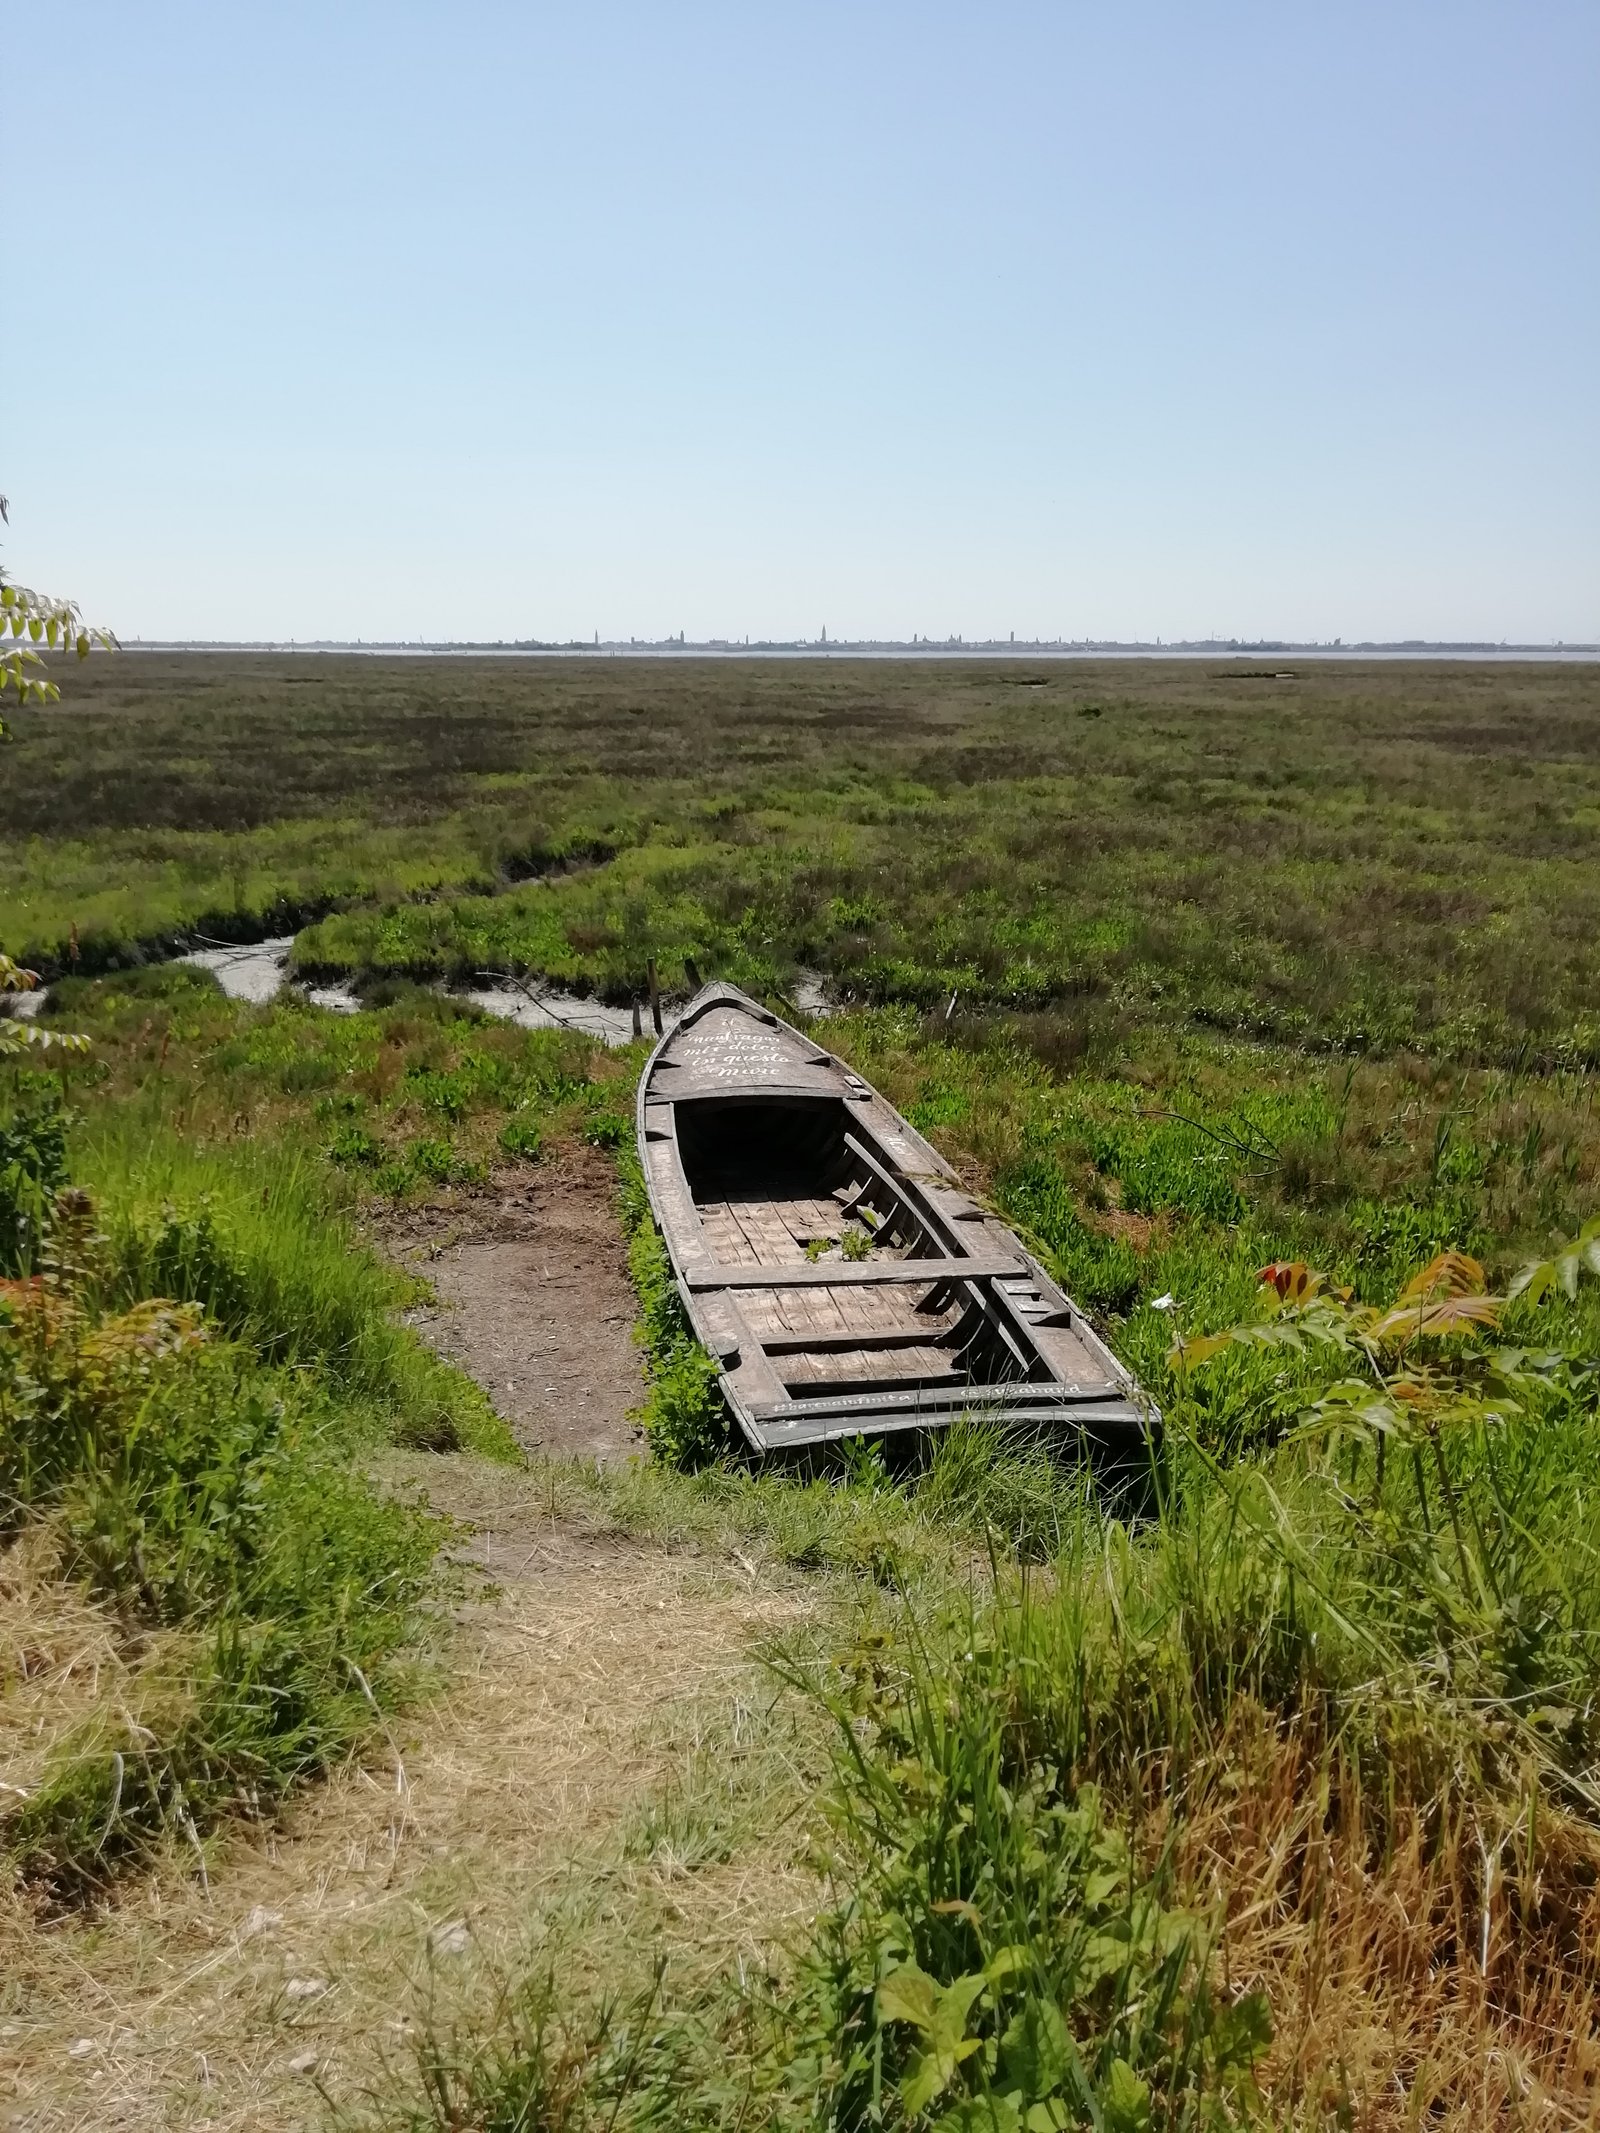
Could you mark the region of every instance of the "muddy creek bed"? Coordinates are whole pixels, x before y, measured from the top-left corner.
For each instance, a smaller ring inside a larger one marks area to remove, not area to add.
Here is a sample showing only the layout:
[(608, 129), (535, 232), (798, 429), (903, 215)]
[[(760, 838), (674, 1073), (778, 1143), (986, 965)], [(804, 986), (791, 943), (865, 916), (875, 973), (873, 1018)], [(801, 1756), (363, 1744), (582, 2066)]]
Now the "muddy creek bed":
[(876, 1091), (813, 1041), (731, 986), (705, 986), (648, 1061), (637, 1098), (639, 1147), (650, 1197), (696, 1334), (718, 1360), (728, 1404), (748, 1443), (765, 1453), (853, 1436), (939, 1426), (969, 1412), (1122, 1450), (1137, 1448), (1156, 1420), (1138, 1387), (1015, 1234), (966, 1195), (948, 1165)]

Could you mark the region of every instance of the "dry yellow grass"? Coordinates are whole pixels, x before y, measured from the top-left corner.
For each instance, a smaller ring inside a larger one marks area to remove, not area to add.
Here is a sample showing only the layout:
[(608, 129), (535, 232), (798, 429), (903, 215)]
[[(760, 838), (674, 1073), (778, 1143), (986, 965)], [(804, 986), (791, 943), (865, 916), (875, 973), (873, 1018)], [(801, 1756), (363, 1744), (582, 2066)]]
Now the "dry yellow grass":
[[(702, 1556), (663, 1553), (551, 1520), (536, 1481), (462, 1461), (417, 1461), (449, 1508), (479, 1528), (462, 1553), (496, 1582), (500, 1595), (464, 1607), (447, 1688), (368, 1769), (351, 1769), (298, 1803), (280, 1830), (235, 1836), (213, 1856), (208, 1892), (179, 1858), (131, 1888), (114, 1909), (42, 1925), (14, 1901), (0, 1928), (7, 1976), (0, 2004), (0, 2122), (42, 2133), (80, 2127), (236, 2129), (298, 2125), (318, 2112), (317, 2084), (353, 2096), (405, 2053), (408, 2023), (429, 1998), (448, 2009), (487, 1999), (495, 1981), (556, 1950), (574, 1987), (646, 1974), (658, 1947), (685, 1990), (739, 1957), (758, 1960), (815, 1898), (811, 1878), (795, 1866), (810, 1775), (794, 1762), (798, 1741), (751, 1652), (760, 1638), (801, 1627), (813, 1602), (803, 1585)], [(79, 1602), (80, 1618), (60, 1614), (61, 1644), (89, 1652), (100, 1623)]]
[(98, 1709), (125, 1696), (134, 1673), (113, 1617), (61, 1579), (56, 1542), (47, 1524), (32, 1525), (0, 1553), (0, 1767), (1, 1807), (30, 1790), (58, 1741)]
[(1277, 2035), (1262, 2081), (1281, 2123), (1389, 2127), (1569, 2129), (1600, 2120), (1600, 1842), (1593, 1831), (1544, 1808), (1537, 1874), (1525, 1873), (1523, 1832), (1485, 1831), (1463, 1810), (1454, 1819), (1399, 1817), (1385, 1853), (1363, 1821), (1355, 1788), (1327, 1787), (1324, 1762), (1296, 1738), (1275, 1733), (1258, 1710), (1244, 1709), (1215, 1763), (1217, 1782), (1209, 1803), (1192, 1801), (1176, 1831), (1179, 1876), (1190, 1889), (1226, 1908), (1222, 1956), (1230, 1986), (1267, 1992)]
[[(238, 1834), (213, 1853), (209, 1890), (178, 1856), (106, 1911), (42, 1922), (17, 1899), (0, 1906), (0, 2124), (34, 2133), (191, 2128), (226, 2133), (315, 2122), (326, 2092), (347, 2102), (384, 2083), (424, 2010), (487, 2022), (500, 1984), (553, 1961), (567, 2002), (641, 1981), (663, 1953), (671, 1997), (685, 2002), (727, 1967), (772, 1964), (824, 1893), (801, 1861), (825, 1749), (811, 1716), (782, 1704), (754, 1655), (762, 1640), (828, 1630), (829, 1588), (738, 1557), (654, 1548), (619, 1538), (543, 1478), (418, 1454), (392, 1464), (471, 1530), (460, 1551), (479, 1587), (461, 1612), (446, 1689), (376, 1758), (301, 1799), (278, 1830)], [(1600, 2120), (1600, 1845), (1588, 1830), (1541, 1809), (1540, 1874), (1529, 1876), (1516, 1837), (1413, 1821), (1379, 1858), (1355, 1793), (1328, 1795), (1316, 1751), (1246, 1708), (1175, 1824), (1153, 1775), (1149, 1832), (1175, 1838), (1180, 1881), (1228, 1915), (1221, 1959), (1229, 1986), (1267, 1991), (1278, 2034), (1262, 2076), (1276, 2124), (1566, 2130)], [(37, 1534), (5, 1556), (0, 1577), (1, 1748), (17, 1771), (64, 1725), (127, 1686), (113, 1625), (60, 1581), (47, 1540)]]

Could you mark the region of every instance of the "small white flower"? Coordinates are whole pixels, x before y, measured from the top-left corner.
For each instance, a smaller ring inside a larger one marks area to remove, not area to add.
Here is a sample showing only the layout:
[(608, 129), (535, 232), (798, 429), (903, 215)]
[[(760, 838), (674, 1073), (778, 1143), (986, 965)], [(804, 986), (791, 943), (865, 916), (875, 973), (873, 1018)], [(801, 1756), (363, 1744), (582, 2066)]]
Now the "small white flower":
[(1152, 1301), (1150, 1308), (1157, 1311), (1166, 1312), (1174, 1310), (1176, 1306), (1176, 1299), (1170, 1292)]

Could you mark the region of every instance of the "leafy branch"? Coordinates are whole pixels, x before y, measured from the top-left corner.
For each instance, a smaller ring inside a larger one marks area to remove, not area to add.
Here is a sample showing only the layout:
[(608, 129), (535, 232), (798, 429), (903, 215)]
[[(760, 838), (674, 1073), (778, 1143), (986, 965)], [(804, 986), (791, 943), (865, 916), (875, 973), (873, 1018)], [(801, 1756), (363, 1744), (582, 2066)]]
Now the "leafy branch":
[[(42, 654), (36, 647), (43, 645), (46, 650), (74, 651), (81, 661), (96, 646), (116, 650), (116, 642), (110, 631), (85, 624), (76, 603), (42, 594), (9, 580), (0, 568), (0, 704), (9, 688), (20, 704), (59, 701), (60, 689), (49, 677)], [(0, 495), (0, 522), (9, 522), (8, 502)], [(7, 733), (4, 721), (0, 718), (0, 739)]]
[[(91, 1047), (87, 1035), (42, 1029), (0, 1011), (0, 1059), (16, 1058), (27, 1052), (51, 1050), (70, 1053), (86, 1053)], [(30, 993), (39, 985), (38, 974), (19, 965), (6, 955), (0, 953), (0, 995)]]
[(1549, 1259), (1525, 1264), (1502, 1297), (1488, 1292), (1483, 1264), (1463, 1251), (1440, 1252), (1386, 1304), (1360, 1304), (1349, 1290), (1300, 1261), (1271, 1264), (1260, 1271), (1262, 1315), (1211, 1334), (1176, 1340), (1167, 1359), (1180, 1376), (1209, 1363), (1232, 1347), (1275, 1347), (1303, 1354), (1319, 1348), (1347, 1356), (1356, 1370), (1326, 1386), (1302, 1417), (1308, 1432), (1375, 1438), (1436, 1432), (1450, 1420), (1515, 1411), (1524, 1396), (1547, 1382), (1558, 1358), (1532, 1356), (1521, 1350), (1471, 1348), (1442, 1358), (1431, 1343), (1458, 1336), (1469, 1340), (1497, 1328), (1509, 1304), (1522, 1297), (1535, 1304), (1558, 1290), (1573, 1298), (1583, 1269), (1600, 1276), (1600, 1219), (1598, 1215)]
[(1513, 1279), (1508, 1288), (1508, 1299), (1525, 1298), (1536, 1305), (1558, 1288), (1570, 1299), (1575, 1298), (1582, 1269), (1600, 1277), (1600, 1214), (1592, 1218), (1549, 1259), (1527, 1263)]
[(1277, 1143), (1253, 1121), (1245, 1120), (1243, 1134), (1227, 1124), (1212, 1127), (1182, 1112), (1166, 1107), (1142, 1107), (1138, 1114), (1141, 1118), (1165, 1120), (1183, 1125), (1225, 1149), (1251, 1162), (1273, 1165), (1280, 1159), (1281, 1152)]

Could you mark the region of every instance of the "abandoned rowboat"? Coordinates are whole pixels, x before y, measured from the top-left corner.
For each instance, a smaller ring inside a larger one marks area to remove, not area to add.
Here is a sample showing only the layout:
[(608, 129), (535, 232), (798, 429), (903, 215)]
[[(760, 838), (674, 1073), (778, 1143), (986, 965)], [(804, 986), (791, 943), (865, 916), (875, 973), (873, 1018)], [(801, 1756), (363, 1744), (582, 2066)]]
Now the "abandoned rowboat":
[(650, 1199), (695, 1333), (717, 1361), (728, 1406), (749, 1444), (763, 1453), (861, 1435), (941, 1426), (968, 1412), (1128, 1451), (1146, 1439), (1156, 1418), (1135, 1383), (1016, 1235), (966, 1195), (948, 1165), (874, 1089), (816, 1043), (734, 987), (704, 986), (647, 1062), (638, 1093), (638, 1144)]

